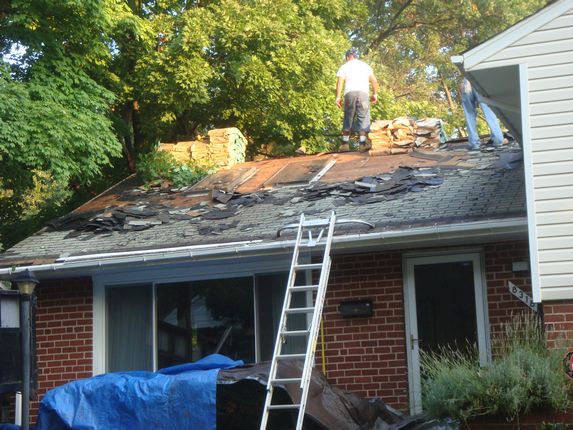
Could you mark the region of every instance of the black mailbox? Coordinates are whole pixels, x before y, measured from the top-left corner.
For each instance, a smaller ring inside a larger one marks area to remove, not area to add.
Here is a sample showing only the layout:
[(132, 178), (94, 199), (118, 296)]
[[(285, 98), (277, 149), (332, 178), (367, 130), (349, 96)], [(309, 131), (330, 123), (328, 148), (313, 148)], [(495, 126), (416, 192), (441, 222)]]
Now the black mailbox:
[(371, 300), (356, 300), (354, 301), (344, 301), (339, 304), (339, 311), (342, 316), (346, 318), (357, 317), (369, 317), (373, 315), (373, 305)]

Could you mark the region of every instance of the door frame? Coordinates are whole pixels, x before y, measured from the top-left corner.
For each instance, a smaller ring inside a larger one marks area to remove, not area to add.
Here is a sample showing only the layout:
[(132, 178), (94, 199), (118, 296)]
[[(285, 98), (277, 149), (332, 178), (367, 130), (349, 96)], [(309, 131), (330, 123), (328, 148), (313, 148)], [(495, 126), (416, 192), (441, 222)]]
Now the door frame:
[(414, 266), (422, 264), (434, 264), (467, 261), (471, 261), (474, 269), (474, 296), (476, 308), (477, 339), (481, 366), (487, 365), (491, 359), (488, 310), (487, 303), (487, 293), (483, 268), (482, 255), (479, 251), (471, 251), (465, 250), (460, 252), (436, 253), (421, 255), (405, 255), (403, 260), (404, 280), (404, 303), (405, 319), (406, 351), (408, 366), (408, 375), (410, 410), (411, 414), (422, 413), (421, 392), (420, 361), (418, 339), (417, 314), (415, 291)]

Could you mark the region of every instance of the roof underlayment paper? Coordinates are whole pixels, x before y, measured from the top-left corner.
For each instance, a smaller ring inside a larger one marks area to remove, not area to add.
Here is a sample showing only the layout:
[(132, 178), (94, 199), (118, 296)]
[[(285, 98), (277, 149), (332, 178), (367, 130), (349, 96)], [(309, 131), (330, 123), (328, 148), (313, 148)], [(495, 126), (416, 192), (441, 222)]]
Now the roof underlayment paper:
[(152, 372), (139, 371), (110, 373), (72, 382), (49, 391), (41, 402), (36, 430), (65, 430), (142, 429), (181, 430), (189, 429), (216, 430), (216, 384), (219, 370), (242, 365), (243, 361), (234, 361), (222, 355), (215, 354), (206, 357), (196, 362)]

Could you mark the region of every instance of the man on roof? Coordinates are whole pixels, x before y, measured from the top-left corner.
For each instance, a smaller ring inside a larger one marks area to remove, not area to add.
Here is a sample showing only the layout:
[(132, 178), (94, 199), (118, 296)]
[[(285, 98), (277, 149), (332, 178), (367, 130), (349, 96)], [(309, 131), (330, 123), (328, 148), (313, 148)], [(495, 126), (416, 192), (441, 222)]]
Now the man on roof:
[(477, 127), (477, 107), (480, 106), (487, 124), (490, 130), (492, 143), (494, 147), (500, 147), (504, 142), (503, 134), (499, 124), (498, 119), (495, 114), (487, 104), (483, 102), (481, 96), (472, 87), (470, 82), (465, 77), (460, 85), (461, 101), (466, 121), (466, 127), (468, 135), (468, 149), (471, 151), (478, 151), (481, 143)]
[[(350, 135), (352, 131), (359, 131), (359, 150), (368, 150), (366, 138), (370, 128), (370, 100), (374, 105), (377, 101), (378, 83), (371, 66), (360, 60), (358, 52), (355, 48), (351, 48), (345, 53), (346, 63), (341, 66), (337, 72), (336, 95), (336, 103), (339, 109), (342, 107), (342, 96), (344, 88), (344, 116), (342, 134), (342, 144), (339, 151), (348, 151)], [(372, 89), (372, 96), (369, 96), (370, 85)]]

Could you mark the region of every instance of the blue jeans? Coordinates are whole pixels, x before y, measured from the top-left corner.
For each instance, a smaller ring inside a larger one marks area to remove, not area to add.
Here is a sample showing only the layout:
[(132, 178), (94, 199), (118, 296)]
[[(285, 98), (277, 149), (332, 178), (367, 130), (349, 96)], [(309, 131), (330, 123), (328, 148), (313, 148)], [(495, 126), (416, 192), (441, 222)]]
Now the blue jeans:
[(496, 147), (503, 144), (503, 134), (499, 125), (498, 120), (495, 114), (486, 103), (482, 102), (480, 97), (465, 78), (461, 86), (461, 101), (465, 116), (468, 135), (469, 149), (477, 149), (481, 146), (476, 122), (477, 114), (477, 109), (478, 103), (481, 108), (488, 126), (490, 130), (493, 143)]

